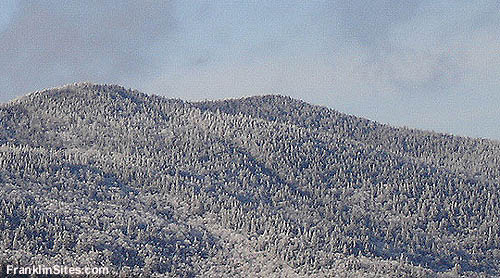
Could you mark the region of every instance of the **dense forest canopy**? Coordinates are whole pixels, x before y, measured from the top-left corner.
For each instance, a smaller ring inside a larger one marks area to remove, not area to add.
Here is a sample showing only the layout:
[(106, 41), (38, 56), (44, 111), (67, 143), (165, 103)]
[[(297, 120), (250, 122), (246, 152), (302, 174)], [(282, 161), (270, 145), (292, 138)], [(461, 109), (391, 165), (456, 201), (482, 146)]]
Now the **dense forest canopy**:
[(467, 138), (405, 128), (395, 128), (286, 97), (273, 95), (230, 100), (191, 102), (148, 95), (118, 86), (80, 83), (33, 93), (0, 106), (0, 259), (3, 264), (36, 265), (108, 266), (121, 275), (153, 274), (159, 277), (313, 277), (494, 277), (500, 274), (500, 187), (500, 143), (492, 140)]

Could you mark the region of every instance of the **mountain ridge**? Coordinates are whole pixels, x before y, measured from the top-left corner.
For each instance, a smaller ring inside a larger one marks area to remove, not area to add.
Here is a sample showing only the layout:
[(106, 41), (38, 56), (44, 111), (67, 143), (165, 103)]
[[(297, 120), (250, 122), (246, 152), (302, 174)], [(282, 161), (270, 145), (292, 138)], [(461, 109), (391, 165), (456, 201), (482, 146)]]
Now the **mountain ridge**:
[[(325, 114), (332, 113), (335, 119), (329, 121), (334, 123), (341, 128), (334, 132), (345, 135), (363, 142), (370, 140), (375, 141), (374, 147), (394, 144), (394, 139), (398, 139), (398, 136), (393, 136), (399, 132), (406, 132), (410, 133), (410, 137), (419, 136), (428, 141), (439, 139), (445, 142), (449, 139), (458, 141), (459, 148), (466, 144), (471, 145), (468, 152), (480, 152), (475, 149), (477, 145), (484, 144), (488, 144), (492, 145), (493, 150), (483, 150), (483, 152), (487, 152), (492, 154), (490, 159), (496, 166), (500, 167), (500, 164), (497, 158), (500, 153), (500, 142), (489, 139), (483, 139), (459, 136), (415, 129), (396, 127), (392, 127), (388, 125), (346, 114), (328, 108), (306, 104), (305, 102), (299, 101), (301, 108), (309, 107), (313, 110), (312, 118), (320, 118)], [(231, 114), (235, 112), (231, 110), (231, 101), (240, 102), (237, 100), (225, 100), (217, 101), (199, 102), (195, 104), (202, 109), (213, 110), (211, 103), (217, 108)], [(404, 155), (411, 155), (417, 159), (428, 160), (429, 155), (424, 152), (420, 151), (414, 154), (410, 154), (402, 145), (396, 142), (397, 146), (391, 150), (396, 153), (403, 151)], [(302, 123), (293, 122), (291, 123), (329, 131), (333, 129), (321, 123), (315, 126), (311, 126), (308, 122)], [(265, 110), (272, 113), (278, 110), (281, 116), (286, 115), (285, 119), (289, 119), (292, 112), (286, 112), (281, 111), (279, 106), (274, 108)], [(263, 97), (259, 96), (241, 99), (240, 101), (245, 104), (247, 101), (251, 104), (254, 100), (258, 102)], [(261, 115), (251, 114), (260, 118), (273, 120), (274, 115)], [(382, 129), (383, 131), (373, 135), (369, 133), (375, 129)], [(259, 112), (261, 107), (257, 105), (253, 105), (255, 114)], [(353, 126), (352, 122), (359, 121), (362, 126)], [(430, 152), (437, 152), (435, 146), (431, 146)], [(300, 115), (300, 109), (292, 111)], [(290, 97), (287, 101), (297, 102)], [(467, 165), (471, 161), (466, 161), (462, 164)], [(403, 143), (406, 143), (407, 138), (403, 138)], [(244, 105), (243, 112), (248, 108)], [(449, 152), (459, 150), (453, 149)], [(408, 143), (415, 144), (413, 141)], [(445, 167), (450, 165), (441, 165)], [(481, 170), (477, 172), (485, 172)], [(281, 121), (287, 121), (282, 119)]]
[[(0, 107), (0, 195), (8, 208), (1, 211), (0, 231), (5, 234), (0, 260), (7, 261), (22, 245), (31, 246), (18, 258), (28, 263), (40, 263), (35, 255), (49, 262), (82, 258), (91, 263), (109, 265), (117, 272), (148, 273), (189, 277), (198, 275), (233, 276), (247, 270), (265, 277), (276, 275), (313, 277), (330, 276), (336, 273), (367, 275), (372, 271), (383, 277), (403, 271), (408, 277), (489, 276), (498, 274), (499, 236), (497, 142), (459, 138), (388, 127), (282, 96), (267, 96), (211, 102), (190, 102), (147, 95), (124, 87), (78, 83), (35, 93), (28, 97)], [(33, 242), (54, 242), (38, 251)], [(58, 220), (49, 221), (38, 215), (48, 215)], [(243, 257), (232, 251), (231, 246), (237, 246)], [(44, 238), (36, 240), (35, 234), (43, 234)], [(269, 261), (275, 262), (282, 270), (276, 269)]]

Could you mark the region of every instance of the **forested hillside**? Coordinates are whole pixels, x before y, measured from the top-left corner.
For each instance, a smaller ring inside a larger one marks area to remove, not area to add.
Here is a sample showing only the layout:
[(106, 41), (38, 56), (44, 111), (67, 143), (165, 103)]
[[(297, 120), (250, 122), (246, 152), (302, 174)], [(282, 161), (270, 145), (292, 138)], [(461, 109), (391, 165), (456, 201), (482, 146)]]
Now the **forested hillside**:
[(143, 94), (123, 87), (81, 83), (33, 93), (0, 106), (0, 259), (3, 264), (30, 265), (110, 266), (117, 274), (171, 277), (495, 277), (500, 274), (500, 160), (500, 144), (496, 141), (468, 138), (387, 126), (282, 96), (261, 96), (242, 99), (194, 103)]

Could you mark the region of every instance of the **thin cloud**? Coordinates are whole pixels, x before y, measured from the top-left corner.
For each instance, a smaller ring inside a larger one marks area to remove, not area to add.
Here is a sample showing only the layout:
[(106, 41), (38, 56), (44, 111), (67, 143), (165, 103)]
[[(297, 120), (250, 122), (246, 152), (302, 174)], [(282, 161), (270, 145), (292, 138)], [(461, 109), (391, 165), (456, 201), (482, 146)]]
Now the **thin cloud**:
[(171, 5), (164, 1), (142, 1), (139, 8), (136, 1), (58, 1), (22, 1), (18, 15), (0, 35), (0, 66), (5, 69), (0, 91), (2, 97), (10, 93), (21, 93), (25, 90), (31, 90), (73, 81), (86, 80), (105, 82), (117, 82), (142, 75), (148, 75), (155, 71), (155, 44), (165, 40), (175, 27)]

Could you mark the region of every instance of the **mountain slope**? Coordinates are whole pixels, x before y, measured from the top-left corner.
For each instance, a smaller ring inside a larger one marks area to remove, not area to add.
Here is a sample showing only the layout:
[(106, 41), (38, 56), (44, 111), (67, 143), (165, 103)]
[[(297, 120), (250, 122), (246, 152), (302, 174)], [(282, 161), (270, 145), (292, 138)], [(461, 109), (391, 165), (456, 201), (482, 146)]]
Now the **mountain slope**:
[(396, 128), (374, 122), (361, 118), (340, 113), (328, 108), (312, 105), (288, 97), (276, 96), (258, 96), (235, 100), (207, 101), (194, 104), (199, 108), (210, 111), (218, 110), (232, 115), (241, 114), (256, 118), (286, 123), (312, 129), (325, 131), (352, 139), (399, 154), (409, 157), (417, 158), (430, 164), (468, 173), (478, 177), (489, 178), (499, 183), (500, 171), (500, 142), (488, 140), (454, 136), (405, 128)]
[(392, 128), (280, 96), (267, 96), (228, 101), (193, 103), (147, 95), (118, 86), (98, 85), (83, 83), (34, 93), (0, 107), (0, 194), (3, 203), (0, 221), (2, 236), (0, 260), (25, 264), (56, 263), (111, 266), (117, 272), (182, 276), (246, 276), (250, 273), (262, 276), (303, 276), (366, 275), (424, 277), (455, 275), (496, 275), (500, 258), (498, 169), (495, 154), (499, 146), (497, 142)]

